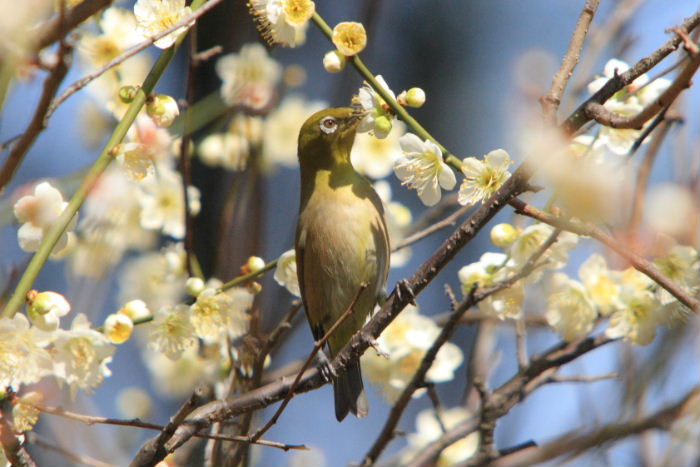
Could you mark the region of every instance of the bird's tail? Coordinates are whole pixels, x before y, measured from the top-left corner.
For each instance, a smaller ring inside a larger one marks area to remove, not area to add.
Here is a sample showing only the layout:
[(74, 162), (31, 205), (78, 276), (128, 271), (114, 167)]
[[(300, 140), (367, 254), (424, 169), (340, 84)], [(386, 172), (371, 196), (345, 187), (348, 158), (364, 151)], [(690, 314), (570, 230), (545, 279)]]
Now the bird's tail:
[(367, 398), (364, 390), (359, 359), (355, 359), (347, 368), (346, 372), (340, 375), (334, 382), (335, 415), (338, 421), (342, 421), (346, 416), (350, 412), (359, 417), (364, 417), (368, 415), (369, 407)]

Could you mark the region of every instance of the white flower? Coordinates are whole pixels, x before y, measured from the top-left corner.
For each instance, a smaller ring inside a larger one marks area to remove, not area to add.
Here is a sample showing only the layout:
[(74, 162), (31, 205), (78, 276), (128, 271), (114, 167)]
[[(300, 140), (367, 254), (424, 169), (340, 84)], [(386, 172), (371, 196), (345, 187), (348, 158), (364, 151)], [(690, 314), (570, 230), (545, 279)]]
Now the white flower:
[[(462, 286), (463, 293), (467, 295), (471, 290), (474, 284), (478, 283), (480, 287), (488, 287), (494, 285), (498, 282), (506, 279), (515, 272), (512, 261), (504, 254), (487, 252), (481, 256), (480, 261), (463, 267), (458, 271), (458, 277)], [(516, 319), (521, 316), (525, 285), (524, 280), (519, 280), (510, 286), (490, 295), (478, 303), (479, 309), (485, 313), (494, 315), (501, 319), (509, 318)]]
[[(371, 351), (364, 354), (362, 358), (363, 369), (368, 378), (372, 383), (380, 386), (384, 396), (390, 402), (395, 401), (404, 389), (417, 370), (426, 352), (430, 348), (440, 332), (434, 321), (427, 317), (419, 314), (417, 308), (409, 306), (385, 329), (378, 339), (379, 347), (390, 355), (389, 360)], [(455, 345), (448, 342), (442, 346), (426, 376), (426, 381), (437, 382), (445, 382), (454, 378), (454, 371), (461, 365), (463, 358), (461, 350)], [(424, 391), (415, 391), (414, 397), (420, 396)]]
[(277, 265), (275, 270), (274, 277), (278, 284), (286, 288), (293, 296), (300, 297), (300, 292), (298, 280), (296, 258), (294, 249), (290, 249), (282, 254), (278, 259)]
[(116, 407), (122, 417), (132, 419), (136, 418), (147, 419), (152, 415), (153, 409), (153, 401), (148, 392), (141, 388), (136, 386), (129, 386), (120, 390), (116, 399)]
[(143, 301), (149, 310), (157, 310), (164, 306), (172, 306), (182, 299), (186, 278), (185, 256), (182, 244), (178, 244), (165, 248), (159, 252), (149, 252), (131, 259), (124, 267), (119, 279), (120, 288), (119, 303), (125, 303), (135, 299)]
[(304, 43), (306, 30), (308, 23), (315, 11), (315, 5), (313, 1), (307, 0), (251, 0), (249, 4), (251, 12), (258, 23), (258, 27), (265, 39), (272, 43), (278, 43), (285, 46), (295, 47)]
[(78, 388), (85, 389), (89, 392), (101, 384), (104, 378), (112, 374), (106, 365), (111, 361), (115, 348), (102, 333), (90, 328), (90, 324), (85, 315), (81, 313), (74, 318), (70, 331), (59, 329), (55, 332), (54, 345), (54, 374), (70, 385), (73, 396)]
[(155, 313), (149, 337), (149, 347), (162, 353), (171, 360), (175, 360), (179, 358), (184, 350), (196, 343), (196, 339), (195, 330), (191, 320), (191, 311), (189, 306), (180, 304), (173, 307), (162, 307)]
[(268, 56), (266, 49), (259, 43), (251, 43), (243, 46), (238, 54), (228, 54), (221, 57), (216, 64), (216, 71), (222, 81), (221, 94), (226, 105), (233, 106), (241, 104), (256, 110), (265, 108), (270, 102), (275, 93), (275, 89), (280, 79), (282, 72), (282, 68), (280, 64)]
[(428, 140), (422, 141), (415, 135), (411, 133), (406, 133), (399, 140), (404, 156), (396, 160), (394, 168), (397, 177), (402, 181), (402, 185), (406, 185), (410, 188), (417, 190), (419, 198), (427, 206), (434, 206), (441, 198), (441, 187), (447, 190), (452, 189), (456, 183), (456, 177), (451, 168), (443, 161), (442, 152), (436, 144)]
[[(665, 79), (657, 79), (650, 83), (647, 74), (642, 74), (626, 87), (607, 100), (604, 105), (606, 109), (622, 116), (631, 116), (640, 112), (644, 107), (652, 102), (670, 85), (670, 81)], [(599, 136), (599, 142), (604, 145), (613, 153), (619, 155), (626, 155), (634, 142), (639, 136), (642, 131), (635, 129), (616, 129), (602, 125)], [(605, 64), (603, 76), (597, 78), (587, 86), (591, 94), (597, 92), (611, 78), (628, 70), (630, 65), (622, 61), (613, 58)], [(651, 139), (646, 137), (645, 142)]]
[[(444, 434), (443, 429), (450, 430), (467, 421), (474, 416), (466, 408), (457, 406), (447, 410), (442, 411), (438, 414), (432, 409), (425, 409), (416, 416), (416, 433), (408, 434), (408, 448), (402, 453), (401, 458), (404, 462), (408, 462), (413, 457), (431, 443), (439, 439)], [(461, 464), (477, 453), (479, 445), (479, 432), (474, 432), (450, 445), (443, 450), (436, 461), (436, 467), (440, 467)], [(442, 423), (438, 421), (438, 415)]]
[(564, 340), (571, 341), (585, 337), (593, 328), (597, 314), (595, 305), (589, 296), (584, 286), (579, 282), (571, 279), (563, 273), (556, 273), (551, 277), (550, 292), (547, 303), (546, 319), (549, 325), (555, 329)]
[(139, 181), (148, 176), (152, 176), (155, 172), (155, 168), (153, 162), (153, 153), (147, 145), (140, 143), (130, 142), (117, 145), (114, 150), (118, 164), (122, 167), (127, 175), (134, 181)]
[[(144, 179), (140, 185), (143, 191), (140, 199), (141, 209), (140, 221), (143, 228), (150, 230), (161, 230), (165, 234), (177, 239), (182, 239), (185, 233), (184, 216), (184, 200), (181, 174), (171, 170), (161, 170), (156, 177)], [(199, 191), (195, 186), (188, 186), (189, 208), (191, 215), (195, 215), (200, 211)]]
[(479, 160), (474, 157), (468, 157), (463, 160), (461, 169), (465, 178), (460, 187), (458, 199), (459, 203), (463, 205), (472, 205), (485, 200), (492, 196), (511, 175), (508, 171), (508, 167), (513, 164), (507, 152), (502, 149), (497, 149), (490, 152), (484, 156), (484, 161)]
[[(675, 244), (670, 249), (666, 255), (655, 259), (654, 263), (661, 272), (683, 290), (692, 295), (697, 296), (700, 286), (700, 260), (697, 252), (693, 247)], [(662, 304), (666, 305), (672, 303), (677, 303), (677, 299), (673, 296), (664, 288), (658, 287), (657, 295)]]
[(518, 230), (510, 224), (506, 223), (501, 223), (496, 225), (491, 229), (490, 234), (490, 238), (492, 242), (495, 246), (505, 247), (509, 245), (515, 241), (519, 235)]
[(33, 384), (52, 371), (52, 364), (50, 355), (44, 348), (48, 343), (36, 328), (30, 328), (28, 318), (18, 312), (13, 318), (0, 318), (0, 388), (12, 387), (15, 391), (19, 390), (21, 385)]
[(158, 394), (175, 400), (179, 400), (189, 395), (200, 384), (214, 380), (213, 376), (218, 367), (215, 362), (200, 355), (197, 346), (190, 346), (176, 359), (171, 359), (159, 352), (148, 351), (144, 352), (144, 360), (150, 372), (152, 386)]
[(13, 427), (16, 432), (23, 432), (30, 431), (38, 421), (39, 415), (39, 409), (35, 406), (40, 405), (45, 401), (42, 393), (35, 391), (30, 391), (17, 398), (12, 409)]
[(351, 153), (351, 160), (354, 168), (359, 172), (373, 179), (380, 179), (389, 175), (392, 171), (393, 166), (396, 160), (400, 158), (402, 154), (399, 144), (400, 137), (404, 135), (406, 128), (404, 122), (396, 121), (393, 127), (394, 129), (385, 138), (381, 139), (366, 133), (357, 134)]
[(579, 270), (579, 277), (586, 288), (591, 299), (597, 305), (599, 310), (602, 315), (606, 316), (620, 306), (620, 300), (619, 296), (621, 288), (619, 284), (619, 274), (609, 269), (605, 258), (599, 254), (593, 254), (582, 264)]
[[(366, 114), (356, 129), (358, 133), (369, 132), (378, 138), (385, 138), (389, 133), (392, 127), (393, 113), (386, 103), (381, 97), (368, 83), (364, 83), (354, 101), (360, 105)], [(376, 80), (383, 89), (394, 99), (395, 95), (381, 75), (376, 75)]]
[(663, 308), (652, 292), (648, 290), (640, 289), (634, 286), (624, 285), (620, 294), (620, 299), (622, 303), (621, 309), (611, 314), (609, 325), (605, 332), (608, 337), (615, 338), (620, 338), (638, 345), (647, 345), (654, 339), (656, 332), (656, 327), (662, 323), (661, 313)]
[[(166, 30), (182, 20), (191, 14), (191, 9), (185, 5), (185, 0), (138, 0), (134, 6), (134, 14), (137, 22), (141, 29), (142, 35), (146, 38), (156, 35)], [(182, 27), (155, 42), (156, 47), (163, 49), (169, 48), (194, 22)]]
[(67, 300), (61, 294), (49, 291), (37, 293), (35, 290), (28, 293), (28, 303), (27, 314), (34, 325), (39, 329), (46, 332), (54, 332), (59, 326), (60, 318), (69, 313), (71, 307)]
[(211, 341), (215, 340), (231, 330), (236, 337), (247, 332), (249, 316), (245, 313), (252, 303), (251, 295), (244, 288), (238, 288), (231, 291), (219, 293), (214, 289), (206, 289), (197, 296), (196, 303), (191, 306), (190, 320), (194, 327), (196, 335), (203, 339)]
[(340, 53), (345, 56), (353, 56), (361, 52), (366, 47), (367, 39), (365, 28), (361, 23), (355, 22), (341, 22), (334, 27), (332, 33), (332, 42)]
[(83, 217), (78, 227), (79, 234), (73, 254), (69, 257), (71, 272), (84, 276), (99, 278), (121, 260), (125, 252), (130, 249), (144, 249), (152, 246), (156, 238), (155, 234), (141, 228), (140, 222), (139, 189), (127, 176), (121, 168), (114, 166), (109, 169), (93, 184), (89, 196), (83, 206)]
[[(18, 221), (22, 224), (18, 230), (18, 239), (20, 248), (25, 251), (34, 252), (38, 250), (46, 233), (58, 219), (68, 205), (63, 199), (61, 193), (48, 182), (41, 182), (34, 189), (34, 194), (21, 197), (14, 205), (14, 214)], [(57, 255), (69, 245), (69, 241), (73, 234), (70, 230), (74, 229), (77, 219), (77, 215), (72, 219), (67, 228), (54, 247), (53, 254)]]
[(263, 163), (268, 167), (279, 165), (286, 167), (296, 167), (298, 163), (297, 154), (297, 148), (299, 132), (303, 123), (309, 116), (325, 107), (325, 103), (318, 101), (309, 101), (298, 95), (289, 95), (283, 99), (279, 106), (272, 111), (264, 122), (263, 136)]
[(198, 154), (201, 161), (210, 166), (220, 166), (230, 170), (240, 171), (245, 169), (249, 152), (248, 142), (241, 135), (228, 132), (220, 134), (212, 134), (205, 137), (201, 142), (198, 148)]
[(78, 44), (78, 50), (83, 60), (87, 62), (94, 68), (102, 67), (131, 47), (137, 44), (142, 39), (137, 30), (136, 20), (132, 11), (115, 7), (111, 7), (104, 10), (101, 16), (96, 19), (101, 31), (99, 35), (89, 32), (83, 33)]
[(124, 304), (124, 306), (120, 309), (118, 313), (124, 314), (133, 321), (140, 321), (145, 319), (151, 317), (151, 313), (144, 301), (136, 299), (137, 300), (131, 300)]
[[(550, 236), (553, 232), (555, 228), (543, 223), (537, 223), (529, 226), (523, 230), (515, 241), (508, 247), (508, 251), (516, 266), (523, 266)], [(578, 241), (578, 236), (569, 232), (561, 232), (558, 236), (556, 242), (550, 246), (539, 260), (547, 260), (545, 267), (552, 269), (558, 269), (564, 266), (568, 261), (568, 251), (574, 248)], [(530, 281), (536, 281), (539, 276), (536, 272), (529, 276)]]

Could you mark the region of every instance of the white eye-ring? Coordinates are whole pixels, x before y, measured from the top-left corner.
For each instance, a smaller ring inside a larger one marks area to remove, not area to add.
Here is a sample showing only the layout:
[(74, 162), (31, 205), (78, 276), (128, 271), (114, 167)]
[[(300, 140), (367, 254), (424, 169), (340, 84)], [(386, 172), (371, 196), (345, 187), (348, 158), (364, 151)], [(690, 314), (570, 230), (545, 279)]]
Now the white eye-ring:
[(326, 134), (330, 134), (335, 132), (338, 128), (338, 124), (335, 118), (328, 116), (323, 118), (320, 122), (320, 130)]

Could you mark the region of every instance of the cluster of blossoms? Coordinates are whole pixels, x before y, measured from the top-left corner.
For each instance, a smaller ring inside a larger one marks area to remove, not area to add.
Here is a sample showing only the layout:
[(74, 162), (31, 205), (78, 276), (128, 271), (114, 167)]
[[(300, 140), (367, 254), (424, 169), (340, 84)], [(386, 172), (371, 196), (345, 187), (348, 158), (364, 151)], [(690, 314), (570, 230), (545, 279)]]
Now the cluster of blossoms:
[[(682, 305), (668, 292), (643, 274), (632, 268), (621, 271), (608, 269), (606, 260), (599, 254), (593, 254), (579, 267), (579, 282), (562, 272), (553, 273), (545, 282), (547, 323), (565, 340), (570, 341), (587, 336), (601, 318), (609, 318), (606, 333), (609, 337), (621, 338), (639, 345), (646, 345), (652, 341), (659, 325), (670, 324), (685, 313)], [(504, 253), (485, 253), (478, 262), (463, 267), (458, 274), (465, 295), (477, 284), (482, 287), (493, 286), (517, 274), (555, 231), (546, 224), (536, 223), (520, 231), (509, 224), (499, 224), (492, 229), (491, 236), (493, 243), (504, 248)], [(501, 318), (521, 319), (526, 296), (526, 289), (541, 281), (545, 269), (558, 270), (566, 265), (568, 253), (577, 243), (577, 236), (561, 231), (556, 240), (540, 258), (541, 268), (478, 303), (482, 312)], [(659, 269), (689, 294), (697, 294), (700, 289), (700, 264), (696, 250), (687, 246), (675, 245), (670, 247), (666, 255), (657, 258), (654, 262)]]
[[(385, 398), (390, 403), (395, 402), (418, 369), (424, 356), (439, 334), (441, 330), (432, 319), (419, 313), (417, 307), (409, 306), (384, 330), (377, 340), (381, 355), (371, 350), (362, 355), (363, 371), (370, 382), (380, 387)], [(462, 351), (454, 344), (447, 342), (440, 348), (432, 365), (426, 376), (426, 381), (436, 383), (451, 381), (454, 377), (454, 373), (463, 361)], [(423, 394), (424, 389), (413, 392), (413, 397), (418, 397)]]

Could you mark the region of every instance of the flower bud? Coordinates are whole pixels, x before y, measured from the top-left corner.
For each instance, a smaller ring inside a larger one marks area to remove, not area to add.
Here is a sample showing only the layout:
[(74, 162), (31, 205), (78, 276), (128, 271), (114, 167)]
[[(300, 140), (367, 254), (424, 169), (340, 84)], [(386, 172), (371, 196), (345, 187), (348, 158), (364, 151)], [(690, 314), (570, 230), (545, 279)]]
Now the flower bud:
[(186, 280), (185, 287), (188, 294), (194, 297), (198, 296), (204, 289), (205, 287), (204, 281), (200, 278), (196, 277), (191, 277)]
[(333, 50), (326, 53), (323, 59), (323, 65), (326, 71), (333, 73), (337, 73), (341, 71), (345, 68), (346, 62), (346, 57), (337, 50)]
[(246, 288), (250, 294), (255, 295), (261, 292), (262, 290), (262, 286), (259, 282), (255, 281), (251, 281), (246, 284)]
[(386, 133), (390, 132), (392, 128), (392, 124), (391, 120), (387, 116), (381, 115), (376, 118), (374, 122), (375, 131), (381, 132), (382, 133)]
[(67, 300), (60, 294), (48, 291), (34, 294), (28, 294), (28, 304), (27, 315), (35, 326), (39, 329), (48, 332), (55, 331), (58, 327), (60, 318), (68, 313), (71, 308)]
[(490, 236), (492, 242), (497, 246), (504, 247), (510, 244), (515, 241), (518, 237), (518, 233), (517, 229), (510, 224), (506, 223), (502, 223), (495, 226), (491, 229)]
[(255, 256), (251, 256), (248, 260), (246, 264), (246, 265), (251, 273), (257, 272), (258, 271), (265, 267), (265, 262), (262, 258)]
[(146, 106), (147, 113), (158, 127), (169, 127), (179, 114), (179, 110), (176, 100), (170, 96), (160, 94), (148, 99)]
[(117, 312), (123, 314), (130, 318), (133, 321), (139, 321), (151, 316), (151, 313), (144, 301), (136, 299), (128, 302)]
[(408, 106), (417, 108), (422, 106), (425, 103), (426, 97), (425, 93), (423, 89), (417, 87), (413, 87), (406, 92), (405, 99), (406, 105)]
[(122, 102), (126, 104), (131, 103), (136, 96), (140, 88), (139, 86), (130, 85), (126, 85), (121, 87), (119, 91), (119, 97)]
[(115, 344), (120, 344), (128, 340), (132, 332), (134, 326), (133, 322), (126, 314), (120, 313), (116, 313), (108, 316), (104, 323), (104, 333), (109, 341)]

